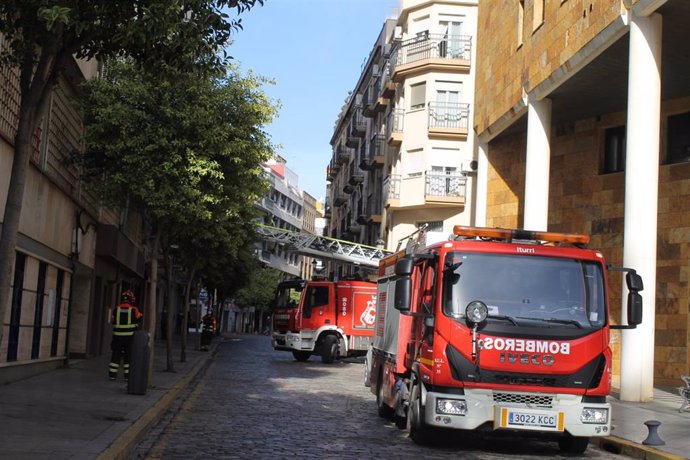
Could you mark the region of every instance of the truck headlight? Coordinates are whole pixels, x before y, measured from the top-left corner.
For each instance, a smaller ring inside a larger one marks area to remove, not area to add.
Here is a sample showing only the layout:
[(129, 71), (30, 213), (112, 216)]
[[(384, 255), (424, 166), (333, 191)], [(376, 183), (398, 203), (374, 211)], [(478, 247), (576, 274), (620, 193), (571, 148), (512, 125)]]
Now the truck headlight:
[(609, 416), (609, 412), (607, 408), (584, 408), (581, 415), (581, 423), (602, 424), (607, 423)]
[(467, 405), (465, 400), (449, 399), (436, 399), (436, 414), (459, 415), (465, 415), (467, 411)]

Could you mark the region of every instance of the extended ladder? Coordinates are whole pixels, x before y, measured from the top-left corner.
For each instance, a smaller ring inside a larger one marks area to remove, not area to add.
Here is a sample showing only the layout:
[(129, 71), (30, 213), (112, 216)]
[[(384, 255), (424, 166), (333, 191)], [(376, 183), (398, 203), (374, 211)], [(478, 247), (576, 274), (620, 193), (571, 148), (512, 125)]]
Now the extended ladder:
[(321, 236), (298, 232), (294, 232), (257, 223), (257, 232), (264, 240), (284, 245), (286, 250), (294, 251), (300, 254), (319, 258), (339, 260), (371, 267), (377, 267), (380, 259), (391, 253), (383, 249), (364, 245), (357, 243)]

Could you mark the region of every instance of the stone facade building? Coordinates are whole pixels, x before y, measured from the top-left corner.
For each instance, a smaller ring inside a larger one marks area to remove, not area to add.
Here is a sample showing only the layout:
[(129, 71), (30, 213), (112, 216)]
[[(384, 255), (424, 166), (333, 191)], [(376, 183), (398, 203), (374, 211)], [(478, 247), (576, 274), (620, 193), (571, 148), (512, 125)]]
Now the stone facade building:
[[(690, 97), (688, 48), (690, 4), (682, 0), (513, 0), (482, 0), (479, 8), (474, 126), (478, 138), (479, 190), (477, 196), (477, 224), (591, 234), (591, 246), (601, 249), (610, 263), (636, 268), (645, 281), (643, 323), (637, 328), (612, 337), (615, 355), (613, 376), (624, 400), (650, 400), (654, 384), (678, 385), (680, 375), (690, 373), (689, 305), (690, 301), (690, 215), (688, 211), (690, 179)], [(611, 298), (612, 321), (621, 321), (621, 298)], [(622, 282), (619, 274), (608, 277), (613, 292), (619, 292)]]

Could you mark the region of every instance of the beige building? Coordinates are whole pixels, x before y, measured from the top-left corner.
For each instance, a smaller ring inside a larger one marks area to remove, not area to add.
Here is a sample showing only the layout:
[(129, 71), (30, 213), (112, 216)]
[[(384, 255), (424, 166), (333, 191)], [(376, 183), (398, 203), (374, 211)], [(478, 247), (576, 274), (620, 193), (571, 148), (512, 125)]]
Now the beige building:
[(327, 170), (327, 178), (330, 183), (326, 214), (330, 218), (328, 235), (373, 246), (384, 244), (387, 249), (395, 250), (399, 240), (427, 223), (429, 230), (451, 232), (453, 225), (471, 223), (476, 165), (470, 126), (473, 115), (474, 73), (477, 1), (444, 0), (440, 1), (401, 0), (398, 18), (386, 20), (372, 49), (357, 83), (340, 114), (331, 141), (333, 156)]
[[(639, 328), (612, 335), (614, 384), (620, 387), (622, 399), (638, 401), (652, 399), (653, 384), (679, 385), (681, 375), (690, 373), (690, 343), (688, 306), (690, 302), (690, 214), (688, 208), (690, 189), (690, 65), (688, 56), (690, 3), (684, 0), (513, 0), (482, 0), (479, 8), (474, 126), (478, 139), (478, 170), (477, 223), (493, 226), (586, 233), (592, 236), (591, 246), (602, 250), (610, 263), (635, 268), (644, 277), (644, 319)], [(621, 322), (621, 297), (617, 294), (611, 299), (612, 322)], [(609, 285), (616, 294), (622, 283), (619, 275), (609, 275)]]
[[(48, 100), (49, 108), (34, 137), (34, 147), (27, 176), (17, 243), (11, 295), (0, 326), (4, 328), (0, 352), (0, 383), (10, 381), (48, 369), (61, 366), (67, 357), (88, 357), (110, 352), (109, 310), (118, 299), (118, 293), (123, 287), (132, 288), (141, 299), (144, 291), (144, 253), (134, 241), (141, 241), (142, 223), (136, 216), (121, 215), (97, 208), (93, 199), (85, 194), (77, 180), (76, 172), (62, 163), (66, 156), (82, 147), (82, 126), (80, 116), (70, 103), (78, 83), (97, 74), (96, 63), (72, 61)], [(0, 69), (0, 219), (4, 212), (14, 151), (13, 144), (18, 122), (19, 100), (18, 71), (3, 65)]]

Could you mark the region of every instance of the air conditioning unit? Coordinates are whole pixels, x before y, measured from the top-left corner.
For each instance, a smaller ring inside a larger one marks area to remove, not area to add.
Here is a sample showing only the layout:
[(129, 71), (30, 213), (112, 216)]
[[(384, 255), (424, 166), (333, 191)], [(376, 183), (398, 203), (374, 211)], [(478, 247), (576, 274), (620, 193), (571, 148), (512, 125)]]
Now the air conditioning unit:
[(402, 40), (403, 36), (403, 31), (402, 26), (396, 26), (394, 30), (393, 40)]
[(461, 171), (463, 174), (467, 174), (472, 173), (477, 171), (478, 166), (478, 162), (475, 160), (463, 160), (461, 163)]

